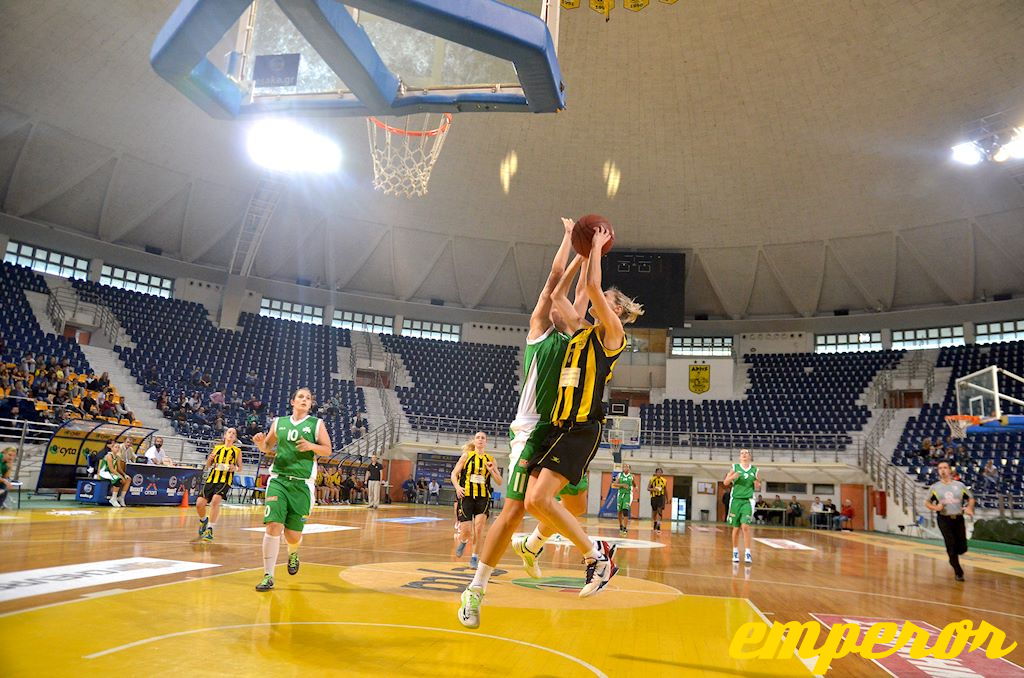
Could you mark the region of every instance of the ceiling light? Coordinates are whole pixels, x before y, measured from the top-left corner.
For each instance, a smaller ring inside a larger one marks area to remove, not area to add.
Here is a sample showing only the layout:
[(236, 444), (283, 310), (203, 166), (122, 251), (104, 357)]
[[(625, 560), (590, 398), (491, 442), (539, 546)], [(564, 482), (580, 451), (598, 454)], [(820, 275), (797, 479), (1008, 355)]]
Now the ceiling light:
[(604, 163), (603, 170), (603, 175), (606, 182), (606, 193), (608, 198), (614, 198), (619, 189), (621, 178), (621, 173), (615, 162), (609, 160)]
[(965, 142), (952, 147), (952, 156), (953, 160), (966, 165), (975, 165), (982, 161), (983, 157), (981, 149), (974, 142)]
[(341, 158), (340, 150), (335, 142), (300, 125), (291, 120), (279, 118), (271, 118), (258, 121), (250, 127), (247, 138), (247, 149), (252, 160), (259, 165), (268, 169), (283, 172), (327, 173), (337, 171), (340, 166)]
[(508, 194), (510, 190), (510, 183), (512, 178), (517, 173), (518, 165), (518, 158), (515, 150), (511, 150), (501, 162), (499, 170), (500, 179), (504, 193)]

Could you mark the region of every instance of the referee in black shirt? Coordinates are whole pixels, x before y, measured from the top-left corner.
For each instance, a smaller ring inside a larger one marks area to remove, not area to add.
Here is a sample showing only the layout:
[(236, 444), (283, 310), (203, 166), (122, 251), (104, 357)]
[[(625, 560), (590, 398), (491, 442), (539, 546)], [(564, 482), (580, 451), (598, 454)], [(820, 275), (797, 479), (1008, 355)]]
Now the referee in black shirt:
[[(954, 571), (956, 581), (964, 582), (964, 573), (959, 561), (959, 556), (967, 552), (966, 528), (964, 515), (973, 516), (975, 503), (971, 490), (959, 481), (952, 479), (952, 471), (949, 461), (940, 461), (937, 467), (940, 480), (931, 486), (925, 504), (926, 508), (937, 513), (936, 520), (944, 540), (950, 564)], [(965, 507), (964, 502), (965, 497), (967, 502)]]

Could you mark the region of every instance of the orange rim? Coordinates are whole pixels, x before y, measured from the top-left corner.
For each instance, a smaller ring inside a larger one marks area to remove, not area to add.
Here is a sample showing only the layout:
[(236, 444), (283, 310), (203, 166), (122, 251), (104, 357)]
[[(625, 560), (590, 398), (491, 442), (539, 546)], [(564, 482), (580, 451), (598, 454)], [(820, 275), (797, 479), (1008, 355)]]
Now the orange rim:
[(407, 130), (391, 126), (379, 119), (373, 116), (369, 116), (369, 120), (373, 122), (375, 125), (389, 133), (412, 137), (432, 137), (446, 132), (452, 122), (454, 116), (450, 113), (444, 113), (441, 125), (434, 129), (428, 130)]
[(971, 424), (976, 425), (981, 423), (981, 418), (976, 416), (970, 415), (948, 415), (944, 417), (947, 422), (960, 421), (969, 421)]

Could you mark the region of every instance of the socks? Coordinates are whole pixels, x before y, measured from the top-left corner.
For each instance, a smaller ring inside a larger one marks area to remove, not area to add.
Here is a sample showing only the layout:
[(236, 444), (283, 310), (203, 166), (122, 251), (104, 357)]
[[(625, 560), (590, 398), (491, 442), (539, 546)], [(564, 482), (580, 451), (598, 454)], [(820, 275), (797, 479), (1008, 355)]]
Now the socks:
[(272, 536), (265, 533), (264, 535), (262, 548), (264, 568), (265, 574), (273, 575), (280, 547), (280, 537)]
[(485, 591), (490, 577), (495, 567), (480, 562), (477, 568), (474, 578), (469, 587), (479, 587), (483, 591)]
[(213, 528), (216, 524), (216, 521), (210, 520), (208, 523), (209, 527)]
[(585, 554), (584, 558), (588, 560), (599, 560), (604, 559), (604, 556), (598, 548), (594, 547), (591, 551)]
[(525, 544), (526, 549), (536, 555), (544, 545), (548, 539), (539, 531), (539, 527), (535, 527), (534, 531), (527, 537)]
[(288, 554), (290, 555), (297, 552), (301, 543), (301, 537), (298, 543), (294, 544), (286, 542), (287, 550)]

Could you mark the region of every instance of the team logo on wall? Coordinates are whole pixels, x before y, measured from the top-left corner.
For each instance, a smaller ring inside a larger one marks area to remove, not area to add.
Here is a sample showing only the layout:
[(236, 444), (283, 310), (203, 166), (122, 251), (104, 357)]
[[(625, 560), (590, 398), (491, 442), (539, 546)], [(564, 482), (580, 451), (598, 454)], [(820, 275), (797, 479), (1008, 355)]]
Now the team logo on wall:
[(132, 486), (142, 486), (144, 479), (142, 474), (135, 474), (132, 479)]
[(692, 393), (701, 394), (708, 392), (710, 389), (710, 364), (693, 364), (689, 366), (689, 389)]

